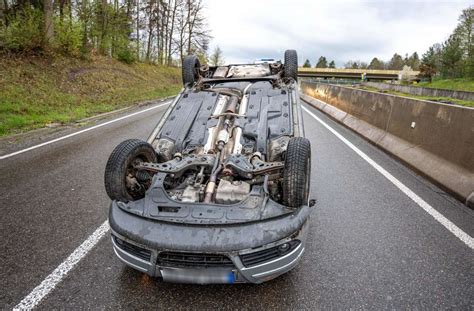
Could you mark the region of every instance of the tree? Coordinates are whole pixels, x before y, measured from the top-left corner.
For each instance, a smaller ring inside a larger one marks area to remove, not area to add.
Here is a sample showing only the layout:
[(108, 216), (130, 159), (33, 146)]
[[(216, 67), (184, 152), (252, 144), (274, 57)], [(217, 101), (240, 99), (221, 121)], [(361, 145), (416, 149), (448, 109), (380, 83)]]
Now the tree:
[(463, 10), (459, 17), (457, 26), (447, 40), (442, 44), (437, 43), (430, 47), (422, 56), (420, 68), (420, 76), (431, 78), (437, 74), (444, 78), (474, 77), (474, 6)]
[(463, 55), (464, 76), (474, 77), (474, 7), (470, 7), (462, 11), (462, 12), (459, 18), (459, 23), (454, 32), (459, 41), (461, 50)]
[(328, 66), (326, 57), (322, 56), (318, 59), (316, 66), (314, 67), (317, 68), (327, 68)]
[(206, 55), (211, 36), (210, 36), (204, 16), (202, 0), (185, 0), (178, 10), (176, 18), (176, 29), (178, 33), (178, 37), (176, 41), (177, 49), (180, 59), (183, 59), (186, 54), (201, 54)]
[(9, 16), (9, 5), (7, 0), (0, 0), (0, 19), (3, 21), (1, 22), (0, 23), (1, 26), (3, 22), (4, 27), (7, 27), (9, 23), (8, 14)]
[(224, 65), (224, 60), (222, 51), (219, 46), (216, 46), (213, 52), (209, 58), (210, 65), (215, 66), (220, 66)]
[(412, 73), (412, 69), (410, 66), (404, 65), (402, 70), (401, 71), (400, 75), (400, 79), (403, 84), (408, 84), (411, 80), (413, 78)]
[(461, 48), (461, 40), (455, 33), (448, 38), (443, 45), (441, 56), (441, 61), (443, 65), (441, 69), (441, 73), (443, 77), (454, 78), (463, 77), (463, 52)]
[(354, 61), (350, 60), (344, 64), (344, 68), (347, 69), (358, 69), (358, 63)]
[(147, 22), (148, 26), (147, 27), (147, 37), (148, 35), (146, 53), (145, 59), (149, 62), (150, 60), (152, 44), (152, 41), (154, 37), (154, 30), (156, 23), (157, 25), (156, 18), (156, 11), (157, 9), (155, 0), (150, 0), (146, 6), (145, 9), (148, 21)]
[(168, 26), (170, 27), (169, 32), (168, 50), (167, 65), (171, 65), (172, 61), (172, 50), (173, 36), (175, 28), (175, 22), (176, 18), (177, 10), (181, 2), (181, 0), (175, 0), (173, 3), (173, 0), (169, 0), (169, 6), (172, 7), (172, 11), (170, 8), (171, 16), (171, 24)]
[(433, 76), (435, 76), (441, 66), (441, 54), (442, 46), (439, 44), (435, 44), (429, 48), (422, 56), (421, 63), (419, 68), (420, 72), (420, 78), (428, 78), (431, 83)]
[(344, 67), (347, 69), (367, 69), (368, 67), (367, 63), (359, 61), (354, 61), (350, 60), (344, 64)]
[(210, 36), (202, 0), (77, 0), (0, 0), (0, 32), (2, 48), (12, 52), (46, 50), (74, 56), (80, 52), (84, 56), (92, 52), (96, 52), (128, 62), (132, 60), (145, 60), (150, 62), (170, 65), (190, 52), (206, 59)]
[(425, 78), (429, 80), (429, 82), (432, 82), (432, 79), (435, 74), (436, 74), (436, 70), (432, 67), (428, 65), (426, 65), (422, 63), (419, 68), (420, 71), (419, 76), (421, 78)]
[(187, 14), (186, 18), (187, 30), (187, 54), (191, 54), (199, 50), (202, 52), (206, 53), (208, 48), (209, 40), (212, 37), (208, 34), (207, 27), (203, 14), (203, 7), (202, 0), (186, 0), (186, 4)]
[(309, 59), (306, 59), (303, 65), (303, 68), (311, 68), (311, 65)]
[(439, 70), (439, 69), (441, 65), (441, 59), (442, 45), (441, 45), (437, 43), (437, 44), (432, 45), (422, 56), (421, 63), (434, 69), (435, 69), (435, 71)]
[(388, 69), (393, 70), (402, 70), (403, 66), (404, 66), (404, 62), (403, 58), (399, 54), (395, 53), (391, 59), (388, 64)]
[(336, 65), (334, 60), (332, 60), (329, 64), (329, 68), (336, 68)]
[(474, 7), (470, 7), (462, 11), (462, 12), (459, 18), (459, 23), (455, 30), (455, 32), (459, 38), (461, 42), (461, 46), (464, 51), (468, 57), (472, 56), (474, 53), (474, 45), (473, 47), (474, 41)]
[(101, 0), (100, 3), (100, 11), (99, 15), (100, 21), (100, 41), (99, 48), (102, 54), (104, 55), (108, 55), (108, 49), (109, 45), (107, 41), (108, 37), (109, 16), (108, 11), (109, 9), (107, 0)]
[(404, 65), (408, 65), (409, 59), (408, 53), (406, 53), (404, 58), (403, 61)]
[(44, 16), (44, 41), (43, 41), (45, 50), (46, 49), (48, 49), (52, 41), (54, 36), (53, 15), (53, 0), (44, 0), (43, 4)]
[(383, 61), (380, 60), (376, 57), (374, 57), (371, 61), (367, 68), (370, 69), (383, 70), (385, 66), (384, 65)]
[(135, 21), (134, 25), (135, 23), (136, 39), (135, 37), (136, 43), (136, 57), (139, 61), (140, 59), (140, 28), (141, 30), (140, 23), (140, 13), (141, 9), (140, 4), (140, 0), (135, 0)]
[(411, 67), (414, 70), (419, 70), (420, 62), (420, 60), (417, 52), (415, 52), (410, 56), (409, 56), (406, 62), (406, 65)]

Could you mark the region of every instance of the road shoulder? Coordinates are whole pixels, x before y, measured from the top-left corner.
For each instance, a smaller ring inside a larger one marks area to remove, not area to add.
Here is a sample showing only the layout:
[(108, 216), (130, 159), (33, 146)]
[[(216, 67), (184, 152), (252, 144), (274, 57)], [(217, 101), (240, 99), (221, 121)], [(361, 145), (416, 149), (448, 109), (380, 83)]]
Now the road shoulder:
[(52, 140), (65, 136), (84, 129), (90, 127), (124, 116), (131, 114), (155, 105), (161, 104), (174, 98), (176, 96), (171, 96), (154, 100), (146, 101), (127, 107), (76, 121), (72, 123), (51, 127), (47, 127), (13, 135), (7, 136), (0, 138), (0, 156), (6, 155), (24, 149)]

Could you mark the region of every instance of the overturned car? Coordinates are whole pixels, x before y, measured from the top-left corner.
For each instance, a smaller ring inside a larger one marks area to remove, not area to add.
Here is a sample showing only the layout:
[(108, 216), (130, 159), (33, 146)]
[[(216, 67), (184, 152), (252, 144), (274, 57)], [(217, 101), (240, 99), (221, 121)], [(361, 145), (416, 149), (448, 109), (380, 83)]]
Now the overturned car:
[(291, 270), (298, 262), (304, 251), (311, 207), (315, 202), (309, 199), (310, 183), (311, 150), (309, 141), (305, 138), (297, 85), (297, 55), (295, 50), (286, 50), (283, 63), (235, 65), (211, 67), (201, 66), (196, 56), (186, 56), (182, 65), (184, 87), (168, 108), (147, 141), (133, 139), (124, 141), (115, 148), (106, 164), (105, 185), (107, 193), (112, 200), (109, 216), (114, 251), (119, 258), (129, 266), (153, 276), (162, 277), (164, 281), (188, 283), (261, 283)]

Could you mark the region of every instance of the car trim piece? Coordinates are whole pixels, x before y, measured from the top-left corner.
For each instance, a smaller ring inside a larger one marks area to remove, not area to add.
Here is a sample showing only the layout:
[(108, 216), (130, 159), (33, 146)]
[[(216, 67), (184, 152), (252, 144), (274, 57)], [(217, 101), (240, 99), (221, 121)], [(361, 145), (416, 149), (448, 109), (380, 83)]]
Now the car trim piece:
[(116, 243), (112, 236), (112, 240), (113, 246), (114, 251), (121, 261), (141, 271), (146, 272), (149, 270), (133, 263), (128, 260), (127, 260), (120, 254), (123, 254), (129, 257), (131, 257), (135, 260), (151, 266), (151, 263), (129, 253), (121, 249)]
[[(147, 272), (149, 270), (134, 264), (122, 257), (117, 250), (117, 247), (113, 247), (113, 249), (117, 257), (122, 261), (128, 265), (131, 266), (136, 269), (143, 272)], [(138, 258), (134, 256), (133, 257), (138, 260)], [(133, 256), (128, 254), (127, 254), (129, 256)]]
[(158, 134), (163, 126), (163, 125), (170, 114), (174, 107), (181, 97), (182, 94), (185, 89), (183, 88), (174, 99), (168, 108), (160, 119), (158, 123), (155, 127), (155, 128), (147, 140), (148, 143), (152, 144)]
[[(242, 268), (241, 270), (245, 271), (246, 270), (251, 270), (253, 269), (262, 267), (267, 265), (272, 264), (276, 262), (284, 259), (291, 256), (296, 252), (302, 247), (302, 243), (300, 241), (300, 244), (292, 251), (288, 253), (283, 256), (276, 258), (267, 262), (262, 263), (254, 266), (246, 267)], [(246, 253), (249, 254), (253, 254), (251, 253)]]
[(285, 269), (296, 263), (301, 257), (304, 252), (305, 248), (303, 247), (301, 251), (294, 260), (283, 266), (270, 270), (252, 275), (252, 277), (257, 278), (263, 277)]
[[(120, 248), (120, 245), (119, 247), (115, 241), (114, 240), (112, 235), (112, 241), (115, 247), (121, 251), (121, 252), (126, 254), (129, 255), (129, 254), (135, 258), (136, 258), (140, 261), (144, 263), (150, 264), (150, 261), (147, 261), (132, 254), (131, 254)], [(142, 246), (138, 246), (136, 247), (140, 247)]]

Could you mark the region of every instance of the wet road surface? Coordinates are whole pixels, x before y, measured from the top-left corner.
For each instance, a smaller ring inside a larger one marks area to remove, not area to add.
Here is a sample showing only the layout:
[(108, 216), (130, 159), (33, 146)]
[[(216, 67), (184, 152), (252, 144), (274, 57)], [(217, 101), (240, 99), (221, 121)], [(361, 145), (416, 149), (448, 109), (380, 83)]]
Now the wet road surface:
[[(108, 233), (38, 305), (38, 309), (142, 309), (149, 308), (290, 309), (352, 308), (375, 309), (426, 309), (453, 308), (468, 309), (474, 307), (474, 252), (328, 130), (307, 113), (303, 112), (306, 135), (312, 143), (312, 195), (318, 200), (312, 214), (306, 251), (298, 267), (289, 273), (262, 285), (185, 285), (165, 283), (124, 266), (114, 255)], [(2, 214), (0, 221), (2, 240), (0, 283), (0, 305), (2, 309), (14, 307), (26, 296), (106, 220), (109, 200), (103, 186), (103, 175), (106, 161), (113, 148), (123, 140), (130, 138), (146, 139), (164, 111), (163, 107), (21, 154), (0, 161), (0, 198)], [(365, 153), (468, 235), (474, 236), (474, 212), (358, 136), (309, 106), (304, 106)]]

